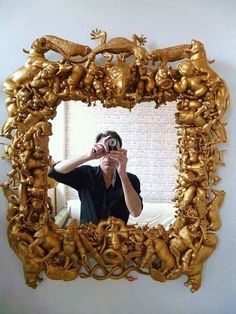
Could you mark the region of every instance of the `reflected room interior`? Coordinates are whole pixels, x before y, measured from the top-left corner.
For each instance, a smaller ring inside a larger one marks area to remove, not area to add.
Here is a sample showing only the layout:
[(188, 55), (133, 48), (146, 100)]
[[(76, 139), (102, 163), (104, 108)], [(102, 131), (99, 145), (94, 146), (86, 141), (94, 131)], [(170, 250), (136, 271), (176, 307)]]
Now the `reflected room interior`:
[[(81, 102), (69, 101), (71, 102), (64, 102), (58, 107), (57, 115), (52, 122), (53, 129), (53, 134), (50, 138), (49, 149), (53, 162), (57, 162), (78, 155), (82, 155), (90, 150), (97, 134), (106, 130), (116, 130), (123, 140), (123, 146), (128, 152), (128, 158), (127, 171), (136, 174), (140, 180), (141, 188), (141, 196), (143, 199), (143, 209), (141, 215), (137, 218), (129, 216), (128, 224), (137, 224), (140, 226), (145, 226), (154, 227), (161, 223), (166, 229), (174, 221), (175, 205), (173, 201), (177, 173), (176, 164), (178, 155), (177, 142), (177, 135), (175, 119), (176, 106), (175, 102), (169, 103), (168, 106), (162, 106), (156, 111), (154, 103), (145, 103), (139, 104), (130, 110), (118, 107), (107, 109), (103, 108), (101, 103), (97, 103), (92, 108)], [(52, 181), (53, 187), (48, 190), (48, 194), (51, 198), (52, 205), (54, 210), (56, 223), (61, 227), (65, 227), (70, 223), (71, 219), (76, 218), (79, 224), (80, 214), (80, 201), (77, 191), (61, 183)], [(97, 166), (99, 161), (95, 160), (88, 163), (93, 166)]]

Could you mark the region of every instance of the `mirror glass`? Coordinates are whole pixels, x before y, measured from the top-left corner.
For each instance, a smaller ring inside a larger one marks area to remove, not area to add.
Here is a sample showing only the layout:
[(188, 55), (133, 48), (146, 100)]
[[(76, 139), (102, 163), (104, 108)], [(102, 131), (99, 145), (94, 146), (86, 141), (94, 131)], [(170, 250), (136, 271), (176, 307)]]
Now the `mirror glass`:
[[(49, 147), (53, 162), (72, 157), (76, 155), (82, 155), (90, 151), (94, 143), (95, 138), (98, 133), (108, 130), (115, 130), (121, 137), (123, 141), (123, 148), (127, 149), (128, 153), (128, 158), (127, 171), (135, 174), (139, 178), (141, 185), (141, 195), (143, 199), (143, 210), (141, 216), (137, 218), (130, 216), (128, 223), (137, 223), (140, 225), (145, 225), (154, 226), (160, 223), (167, 227), (173, 221), (175, 209), (174, 204), (172, 201), (176, 184), (177, 170), (175, 169), (178, 153), (177, 146), (177, 131), (175, 121), (176, 103), (170, 103), (163, 105), (157, 110), (154, 103), (144, 103), (136, 105), (131, 111), (120, 107), (107, 109), (103, 107), (101, 103), (98, 103), (92, 108), (81, 102), (70, 101), (60, 104), (57, 111), (57, 115), (52, 122), (53, 126), (53, 136), (51, 136)], [(68, 223), (71, 217), (79, 220), (80, 210), (80, 203), (77, 191), (62, 184), (57, 184), (54, 188), (49, 190), (49, 194), (52, 200), (55, 211), (56, 220), (59, 225)], [(98, 159), (87, 163), (96, 167), (99, 163)]]

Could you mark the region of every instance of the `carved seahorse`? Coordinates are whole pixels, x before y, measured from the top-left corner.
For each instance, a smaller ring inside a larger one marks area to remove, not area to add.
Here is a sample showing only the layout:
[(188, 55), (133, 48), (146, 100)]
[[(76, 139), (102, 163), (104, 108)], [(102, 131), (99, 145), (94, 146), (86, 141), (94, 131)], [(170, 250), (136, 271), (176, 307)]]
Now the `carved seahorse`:
[(221, 225), (221, 222), (219, 216), (219, 209), (221, 206), (224, 200), (225, 192), (222, 190), (213, 190), (212, 188), (212, 192), (216, 195), (215, 196), (212, 201), (208, 204), (207, 208), (208, 212), (207, 217), (210, 224), (209, 226), (209, 230), (214, 230), (214, 231), (219, 229)]
[(71, 61), (78, 63), (82, 63), (87, 61), (86, 67), (95, 59), (96, 55), (101, 53), (106, 56), (109, 56), (109, 62), (112, 58), (112, 54), (128, 53), (128, 55), (134, 55), (136, 59), (136, 64), (138, 65), (143, 64), (147, 64), (148, 60), (148, 54), (145, 48), (140, 46), (147, 40), (143, 36), (139, 37), (135, 34), (132, 37), (132, 41), (122, 37), (116, 37), (106, 42), (107, 34), (105, 31), (96, 31), (91, 32), (92, 39), (96, 39), (101, 38), (101, 44), (98, 46), (87, 55), (83, 58), (77, 60), (70, 58), (70, 62)]
[(5, 183), (1, 185), (0, 186), (2, 186), (3, 192), (6, 197), (8, 201), (8, 206), (6, 216), (7, 220), (10, 221), (17, 213), (19, 209), (19, 201), (17, 196), (9, 186), (11, 184), (7, 183)]

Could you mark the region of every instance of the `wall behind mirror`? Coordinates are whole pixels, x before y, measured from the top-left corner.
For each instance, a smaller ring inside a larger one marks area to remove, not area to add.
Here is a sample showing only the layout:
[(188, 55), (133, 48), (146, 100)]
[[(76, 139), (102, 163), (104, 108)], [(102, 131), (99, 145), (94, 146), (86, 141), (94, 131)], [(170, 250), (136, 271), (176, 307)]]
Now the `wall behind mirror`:
[[(45, 280), (37, 291), (30, 289), (23, 284), (22, 267), (9, 248), (7, 241), (5, 211), (7, 205), (4, 196), (0, 195), (2, 205), (0, 218), (1, 224), (0, 232), (1, 266), (0, 271), (1, 275), (0, 312), (5, 313), (61, 314), (66, 313), (114, 314), (123, 313), (135, 314), (152, 313), (188, 313), (197, 314), (234, 313), (236, 302), (235, 298), (236, 292), (235, 272), (236, 252), (232, 248), (236, 247), (235, 227), (236, 215), (235, 206), (236, 198), (235, 194), (236, 168), (235, 160), (236, 148), (236, 127), (235, 123), (236, 113), (235, 102), (236, 98), (235, 79), (236, 63), (235, 59), (236, 39), (235, 35), (236, 25), (235, 13), (236, 7), (236, 1), (188, 1), (184, 0), (174, 1), (104, 1), (54, 1), (1, 1), (1, 31), (2, 37), (0, 53), (2, 62), (1, 71), (1, 82), (25, 61), (26, 55), (21, 52), (23, 47), (27, 49), (35, 38), (42, 34), (54, 34), (64, 38), (88, 44), (89, 32), (92, 27), (100, 27), (109, 31), (110, 36), (123, 36), (130, 37), (133, 32), (146, 35), (155, 47), (161, 48), (176, 44), (189, 42), (193, 37), (201, 40), (206, 44), (209, 60), (215, 59), (214, 69), (224, 77), (230, 88), (232, 100), (231, 109), (227, 119), (228, 123), (227, 127), (229, 138), (229, 144), (224, 145), (226, 167), (219, 169), (223, 179), (219, 186), (228, 193), (224, 204), (220, 211), (223, 224), (219, 232), (220, 239), (219, 244), (213, 255), (204, 266), (204, 278), (201, 290), (193, 295), (182, 287), (185, 278), (162, 284), (157, 283), (146, 276), (137, 275), (139, 279), (131, 283), (126, 280), (116, 281), (112, 280), (100, 281), (79, 279), (69, 283), (65, 283), (51, 280)], [(1, 181), (5, 181), (8, 170), (8, 162), (1, 161)], [(2, 102), (0, 119), (2, 125), (6, 118), (6, 112), (4, 104), (5, 97), (1, 90)], [(93, 48), (96, 44), (92, 42)]]
[[(123, 147), (128, 150), (128, 171), (134, 173), (139, 177), (141, 184), (141, 194), (145, 202), (160, 203), (170, 203), (174, 194), (173, 190), (176, 185), (176, 171), (175, 167), (178, 153), (176, 146), (177, 142), (177, 131), (175, 123), (175, 119), (176, 103), (169, 103), (156, 109), (154, 103), (145, 103), (136, 105), (131, 111), (123, 108), (116, 108), (106, 109), (98, 102), (95, 107), (89, 107), (85, 104), (71, 101), (60, 104), (57, 116), (52, 122), (53, 126), (53, 135), (50, 141), (50, 153), (55, 162), (64, 158), (69, 158), (75, 155), (82, 155), (90, 150), (98, 133), (109, 129), (117, 131), (123, 139)], [(63, 207), (64, 203), (69, 200), (78, 198), (77, 191), (59, 184), (56, 191), (57, 195), (57, 210)], [(89, 162), (90, 165), (97, 165), (99, 161), (95, 160), (94, 162)]]

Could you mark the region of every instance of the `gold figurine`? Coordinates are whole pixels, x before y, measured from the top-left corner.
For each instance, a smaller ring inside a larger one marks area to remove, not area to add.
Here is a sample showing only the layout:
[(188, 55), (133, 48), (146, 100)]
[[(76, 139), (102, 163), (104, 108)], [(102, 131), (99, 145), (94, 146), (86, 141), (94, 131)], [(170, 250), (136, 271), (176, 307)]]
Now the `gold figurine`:
[[(4, 90), (7, 95), (6, 104), (8, 116), (0, 134), (12, 141), (6, 146), (4, 158), (11, 162), (12, 168), (8, 175), (9, 181), (1, 185), (8, 202), (6, 217), (9, 222), (8, 231), (9, 244), (22, 262), (26, 284), (35, 289), (41, 280), (40, 274), (43, 270), (49, 278), (66, 280), (91, 277), (99, 280), (109, 278), (117, 279), (121, 278), (134, 279), (129, 273), (134, 270), (144, 274), (149, 274), (155, 280), (163, 282), (169, 279), (176, 279), (182, 274), (189, 276), (186, 283), (194, 293), (201, 285), (201, 276), (203, 264), (215, 249), (217, 242), (217, 237), (214, 232), (220, 227), (219, 209), (224, 199), (224, 191), (215, 189), (215, 185), (221, 180), (217, 173), (217, 167), (222, 164), (222, 152), (218, 150), (217, 144), (226, 142), (227, 136), (222, 118), (229, 105), (229, 95), (225, 83), (210, 67), (203, 44), (195, 39), (190, 43), (148, 52), (144, 47), (146, 40), (144, 36), (133, 35), (131, 40), (120, 37), (107, 40), (107, 32), (96, 30), (91, 31), (91, 39), (101, 39), (100, 45), (93, 49), (89, 47), (49, 35), (36, 39), (33, 43), (23, 66), (7, 78), (4, 84)], [(48, 168), (51, 164), (48, 147), (49, 137), (52, 133), (50, 120), (55, 117), (57, 106), (64, 100), (79, 100), (90, 105), (98, 100), (107, 108), (119, 106), (130, 109), (140, 102), (154, 101), (157, 107), (170, 101), (177, 101), (176, 117), (179, 155), (177, 163), (178, 175), (174, 199), (177, 210), (175, 223), (166, 231), (162, 225), (151, 228), (147, 226), (125, 225), (121, 220), (111, 217), (97, 225), (91, 224), (79, 225), (75, 219), (64, 229), (60, 229), (54, 222), (52, 206), (46, 192), (50, 185), (47, 175)], [(49, 61), (44, 54), (50, 50), (61, 54), (61, 59), (57, 61)], [(176, 67), (172, 67), (171, 62), (181, 61)]]

